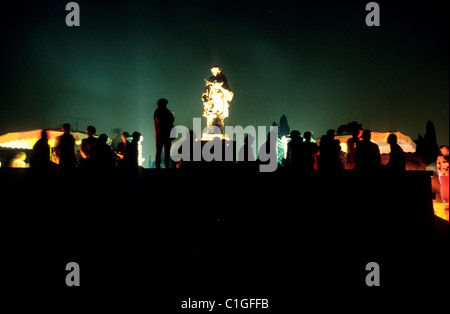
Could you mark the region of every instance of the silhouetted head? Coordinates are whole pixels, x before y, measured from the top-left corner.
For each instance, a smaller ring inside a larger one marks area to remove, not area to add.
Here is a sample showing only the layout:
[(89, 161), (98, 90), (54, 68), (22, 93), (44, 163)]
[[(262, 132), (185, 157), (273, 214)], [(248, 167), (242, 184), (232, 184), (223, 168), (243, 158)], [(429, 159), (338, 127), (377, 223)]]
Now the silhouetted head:
[(159, 99), (157, 103), (158, 107), (163, 108), (167, 107), (168, 101), (168, 100), (164, 98), (160, 98), (162, 99)]
[(96, 128), (93, 126), (88, 126), (86, 129), (86, 133), (89, 137), (95, 135), (96, 131)]
[(97, 145), (104, 145), (108, 142), (107, 141), (108, 138), (106, 134), (101, 134), (98, 138), (96, 144)]
[(301, 134), (300, 131), (296, 130), (292, 130), (294, 131), (291, 131), (290, 136), (291, 140), (292, 139), (300, 138)]
[(445, 156), (449, 156), (449, 147), (445, 145), (441, 145), (439, 149), (441, 154)]
[(222, 73), (222, 69), (217, 65), (216, 65), (212, 67), (211, 70), (212, 74), (215, 76), (216, 76)]
[(393, 145), (397, 144), (397, 135), (393, 134), (390, 134), (387, 139), (387, 143)]
[(141, 137), (141, 133), (140, 133), (136, 131), (134, 133), (133, 131), (132, 137), (134, 142), (138, 142), (139, 141)]
[(41, 138), (44, 139), (48, 139), (47, 130), (43, 129), (41, 131)]
[(371, 131), (369, 130), (364, 130), (362, 135), (362, 139), (366, 141), (370, 141), (371, 137)]
[(62, 130), (64, 133), (70, 133), (71, 127), (72, 126), (68, 123), (65, 123), (64, 125), (63, 123)]
[(329, 129), (326, 134), (329, 139), (332, 140), (335, 138), (335, 130), (333, 129)]
[(352, 136), (352, 137), (356, 139), (362, 137), (363, 130), (359, 128), (354, 130), (353, 129)]
[(309, 131), (305, 131), (307, 132), (304, 132), (303, 137), (307, 140), (305, 141), (310, 141), (312, 136), (312, 133)]

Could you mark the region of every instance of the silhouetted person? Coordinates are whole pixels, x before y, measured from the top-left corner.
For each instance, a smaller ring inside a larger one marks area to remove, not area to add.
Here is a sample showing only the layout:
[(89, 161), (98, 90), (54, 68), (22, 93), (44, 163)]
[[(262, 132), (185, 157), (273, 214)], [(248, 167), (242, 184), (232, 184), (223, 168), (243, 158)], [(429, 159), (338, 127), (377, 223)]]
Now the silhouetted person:
[(354, 158), (355, 156), (356, 146), (359, 141), (360, 141), (362, 134), (363, 130), (361, 129), (353, 130), (352, 137), (347, 140), (347, 152), (346, 169), (352, 169), (354, 168), (356, 163)]
[(381, 162), (381, 158), (380, 151), (378, 145), (370, 141), (371, 137), (371, 133), (370, 130), (364, 130), (362, 136), (362, 140), (357, 144), (355, 154), (355, 161), (356, 163), (355, 170), (367, 172), (368, 171), (375, 171), (379, 169)]
[(303, 137), (302, 139), (301, 134), (298, 130), (295, 130), (291, 131), (290, 136), (291, 140), (288, 142), (287, 147), (287, 162), (286, 166), (289, 171), (297, 171), (301, 169), (301, 162), (303, 146)]
[(123, 167), (121, 168), (130, 169), (137, 169), (139, 165), (138, 157), (139, 159), (138, 145), (141, 135), (139, 132), (135, 131), (132, 135), (132, 140), (131, 142), (127, 144), (125, 154), (123, 161)]
[(161, 155), (164, 147), (164, 164), (165, 168), (169, 168), (170, 156), (170, 151), (171, 143), (170, 132), (173, 127), (173, 124), (175, 119), (173, 115), (167, 108), (168, 103), (167, 99), (161, 98), (157, 102), (158, 107), (155, 111), (154, 116), (155, 135), (156, 145), (156, 153), (155, 160), (156, 168), (160, 168), (161, 162)]
[(332, 173), (342, 170), (342, 163), (340, 157), (341, 148), (339, 140), (335, 139), (335, 130), (330, 129), (325, 136), (322, 136), (320, 143), (319, 170)]
[(48, 143), (48, 138), (46, 130), (41, 130), (41, 138), (37, 141), (33, 147), (33, 150), (30, 157), (30, 167), (37, 169), (47, 169), (50, 165), (50, 147)]
[(123, 163), (123, 161), (126, 151), (126, 149), (128, 142), (129, 133), (127, 132), (123, 132), (121, 136), (121, 140), (122, 140), (117, 146), (117, 150), (116, 154), (117, 158), (117, 168), (121, 168)]
[(82, 157), (82, 159), (81, 163), (82, 167), (88, 167), (90, 163), (90, 158), (94, 147), (98, 139), (94, 137), (94, 136), (96, 132), (96, 128), (92, 126), (88, 126), (86, 129), (86, 133), (88, 136), (88, 138), (83, 139), (80, 146), (80, 153)]
[(386, 167), (389, 171), (396, 172), (401, 172), (406, 170), (406, 160), (405, 155), (402, 149), (397, 143), (397, 137), (395, 134), (391, 134), (388, 136), (387, 143), (391, 145), (390, 146), (391, 149), (390, 154), (389, 161), (386, 166)]
[(55, 154), (59, 162), (60, 167), (66, 169), (71, 169), (76, 167), (76, 156), (75, 154), (76, 150), (75, 145), (75, 141), (74, 137), (70, 133), (70, 124), (67, 123), (63, 125), (62, 130), (65, 133), (56, 138)]
[(92, 166), (98, 169), (109, 169), (114, 167), (115, 163), (115, 155), (112, 151), (111, 147), (107, 143), (108, 138), (106, 134), (101, 134), (97, 140), (96, 143), (91, 152), (91, 158)]
[(305, 132), (303, 136), (305, 140), (303, 144), (301, 152), (300, 161), (301, 171), (305, 173), (312, 173), (314, 169), (315, 158), (314, 156), (318, 153), (318, 149), (317, 144), (311, 141), (312, 136), (311, 132), (307, 131), (308, 132)]

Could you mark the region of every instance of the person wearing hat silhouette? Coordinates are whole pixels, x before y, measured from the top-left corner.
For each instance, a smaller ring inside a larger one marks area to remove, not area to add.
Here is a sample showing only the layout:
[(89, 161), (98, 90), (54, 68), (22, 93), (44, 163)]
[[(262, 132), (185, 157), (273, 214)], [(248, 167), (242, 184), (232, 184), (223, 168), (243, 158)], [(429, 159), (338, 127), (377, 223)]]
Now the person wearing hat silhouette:
[(291, 140), (289, 142), (287, 146), (287, 162), (286, 166), (289, 171), (295, 171), (300, 170), (302, 150), (303, 148), (303, 137), (302, 139), (301, 134), (298, 130), (295, 130), (291, 131), (290, 136)]
[(64, 133), (56, 138), (55, 153), (57, 159), (61, 168), (66, 169), (74, 169), (76, 166), (76, 153), (75, 140), (71, 133), (71, 124), (66, 123), (62, 126), (62, 130)]
[(141, 138), (141, 133), (140, 133), (136, 131), (132, 133), (132, 141), (126, 145), (125, 151), (125, 155), (123, 159), (122, 168), (129, 169), (127, 170), (133, 169), (137, 169), (139, 166), (139, 153), (138, 148), (139, 142)]
[(309, 131), (305, 131), (303, 135), (305, 141), (303, 142), (303, 146), (301, 152), (300, 162), (301, 164), (301, 170), (305, 173), (312, 173), (314, 169), (315, 160), (315, 156), (318, 152), (318, 147), (316, 143), (311, 141), (312, 135), (313, 134)]
[(340, 141), (337, 139), (335, 139), (335, 130), (329, 129), (325, 135), (321, 137), (320, 146), (319, 165), (319, 169), (325, 173), (334, 173), (338, 172), (342, 170), (342, 163), (340, 157), (341, 150)]

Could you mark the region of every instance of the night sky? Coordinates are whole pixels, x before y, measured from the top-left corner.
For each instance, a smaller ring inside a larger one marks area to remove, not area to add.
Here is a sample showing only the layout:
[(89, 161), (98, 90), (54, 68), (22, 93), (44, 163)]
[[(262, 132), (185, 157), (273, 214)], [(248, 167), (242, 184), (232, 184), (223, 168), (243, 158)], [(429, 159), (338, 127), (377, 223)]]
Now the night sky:
[(144, 155), (147, 164), (149, 153), (154, 160), (154, 138), (153, 115), (158, 98), (168, 98), (170, 110), (175, 112), (176, 124), (192, 128), (192, 117), (201, 117), (203, 108), (201, 97), (205, 79), (211, 75), (210, 68), (216, 64), (221, 66), (235, 94), (230, 106), (230, 117), (225, 120), (225, 125), (270, 125), (285, 113), (291, 129), (312, 130), (318, 138), (329, 129), (354, 120), (375, 131), (399, 131), (414, 138), (424, 133), (427, 120), (432, 120), (436, 126), (438, 145), (449, 144), (449, 54), (448, 12), (441, 1), (378, 1), (381, 11), (381, 27), (368, 27), (365, 23), (367, 1), (97, 1), (79, 0), (81, 27), (68, 27), (65, 23), (67, 1), (55, 1), (10, 1), (2, 6), (0, 17), (2, 43), (0, 109), (0, 134), (10, 132), (60, 126), (67, 121), (82, 130), (88, 125), (97, 126), (97, 133), (111, 134), (113, 128), (120, 128), (131, 133), (137, 129), (144, 135)]

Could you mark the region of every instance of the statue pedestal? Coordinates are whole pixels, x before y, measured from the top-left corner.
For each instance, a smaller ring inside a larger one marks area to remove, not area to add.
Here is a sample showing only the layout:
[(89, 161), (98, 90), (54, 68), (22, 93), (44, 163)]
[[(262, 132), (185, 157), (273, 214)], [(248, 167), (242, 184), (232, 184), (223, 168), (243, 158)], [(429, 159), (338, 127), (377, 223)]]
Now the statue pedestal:
[(210, 141), (216, 138), (219, 138), (221, 140), (230, 140), (229, 136), (226, 134), (221, 134), (207, 133), (203, 133), (201, 139), (201, 141)]
[[(210, 163), (216, 166), (220, 164), (229, 165), (230, 163), (234, 165), (237, 159), (236, 156), (236, 143), (234, 140), (230, 140), (226, 135), (217, 134), (215, 138), (207, 136), (205, 140), (203, 137), (201, 141), (202, 157), (202, 161), (204, 161), (203, 157), (203, 150), (205, 145), (208, 145), (209, 147), (207, 151), (212, 154), (214, 154), (215, 149), (220, 149), (221, 153), (219, 154), (221, 155), (217, 160), (215, 155), (213, 160), (205, 163)], [(214, 139), (215, 143), (210, 142)]]

